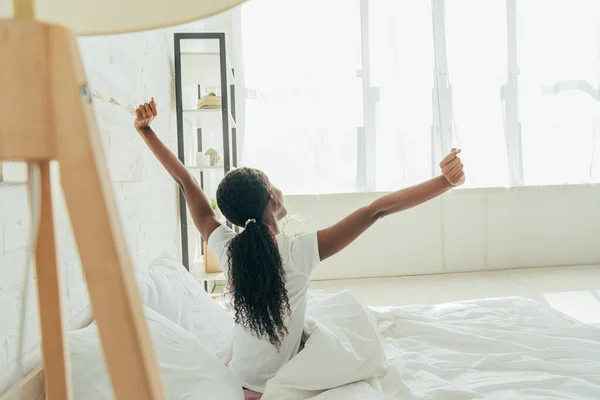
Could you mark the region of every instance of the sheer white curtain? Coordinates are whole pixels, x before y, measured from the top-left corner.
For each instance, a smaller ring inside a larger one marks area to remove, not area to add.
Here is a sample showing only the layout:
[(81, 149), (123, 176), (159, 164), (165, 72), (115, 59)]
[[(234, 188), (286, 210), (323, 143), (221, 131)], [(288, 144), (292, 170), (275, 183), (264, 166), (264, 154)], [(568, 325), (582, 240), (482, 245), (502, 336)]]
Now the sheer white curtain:
[[(246, 116), (241, 164), (261, 168), (288, 193), (325, 193), (361, 190), (358, 180), (362, 150), (357, 129), (365, 125), (364, 115), (374, 103), (375, 123), (364, 132), (374, 143), (374, 163), (366, 167), (374, 169), (369, 190), (393, 190), (433, 177), (441, 142), (461, 147), (468, 174), (467, 187), (492, 187), (513, 185), (568, 184), (600, 181), (600, 118), (599, 39), (600, 1), (594, 0), (451, 0), (255, 0), (242, 6), (241, 20)], [(371, 86), (365, 88), (357, 70), (368, 69)], [(440, 118), (435, 106), (450, 111)]]
[(262, 169), (268, 174), (272, 181), (288, 194), (355, 191), (357, 170), (357, 127), (362, 125), (362, 85), (356, 74), (361, 62), (359, 1), (354, 0), (260, 0), (247, 3), (242, 10), (243, 65), (246, 89), (246, 121), (244, 129), (244, 147), (241, 157), (241, 164)]
[(432, 94), (434, 71), (432, 14), (430, 2), (419, 0), (387, 1), (369, 1), (369, 38), (371, 83), (379, 92), (379, 100), (376, 106), (375, 155), (376, 162), (375, 183), (377, 190), (393, 190), (425, 180), (432, 176), (432, 143), (431, 130), (433, 122), (432, 103)]
[(467, 187), (504, 186), (509, 185), (509, 171), (505, 133), (503, 107), (501, 100), (501, 86), (507, 81), (506, 1), (497, 1), (460, 0), (446, 2), (446, 38), (449, 78), (452, 88), (452, 101), (454, 116), (453, 127), (457, 146), (464, 150), (462, 155), (468, 174)]
[[(571, 0), (567, 1), (547, 0), (523, 0), (518, 2), (518, 51), (520, 71), (520, 117), (522, 124), (524, 177), (527, 185), (599, 182), (600, 178), (600, 90), (598, 24), (600, 16), (600, 3), (596, 0)], [(595, 98), (582, 89), (554, 92), (550, 88), (560, 82), (575, 81), (586, 82), (594, 92)]]

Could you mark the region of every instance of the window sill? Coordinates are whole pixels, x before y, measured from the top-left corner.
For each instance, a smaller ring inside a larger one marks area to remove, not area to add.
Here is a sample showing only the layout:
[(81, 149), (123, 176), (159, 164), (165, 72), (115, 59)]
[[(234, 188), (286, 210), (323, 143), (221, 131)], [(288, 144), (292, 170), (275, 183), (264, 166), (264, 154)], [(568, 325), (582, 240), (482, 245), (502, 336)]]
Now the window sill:
[[(468, 194), (491, 194), (507, 192), (528, 192), (540, 190), (555, 190), (561, 188), (567, 188), (576, 190), (579, 188), (587, 188), (594, 187), (600, 189), (600, 183), (588, 183), (586, 184), (575, 184), (553, 185), (530, 185), (514, 187), (457, 187), (452, 191)], [(297, 193), (286, 195), (284, 196), (289, 197), (328, 196), (341, 195), (366, 194), (380, 194), (382, 195), (393, 192), (390, 190), (366, 190), (353, 190), (325, 193)], [(399, 190), (403, 188), (398, 188)]]

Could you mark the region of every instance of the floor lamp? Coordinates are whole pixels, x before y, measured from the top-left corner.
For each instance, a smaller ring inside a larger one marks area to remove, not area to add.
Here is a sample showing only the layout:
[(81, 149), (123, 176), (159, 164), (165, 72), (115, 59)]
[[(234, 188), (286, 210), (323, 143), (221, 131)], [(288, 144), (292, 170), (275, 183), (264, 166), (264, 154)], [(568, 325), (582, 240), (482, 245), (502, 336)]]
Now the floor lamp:
[(94, 35), (138, 31), (174, 25), (207, 17), (237, 5), (244, 0), (15, 0), (0, 4), (0, 128), (0, 160), (36, 162), (41, 172), (41, 210), (35, 255), (41, 326), (43, 362), (45, 366), (46, 399), (72, 399), (68, 351), (65, 334), (62, 329), (60, 275), (57, 269), (50, 185), (50, 161), (59, 161), (61, 183), (90, 296), (115, 397), (121, 399), (163, 399), (165, 394), (135, 280), (129, 254), (120, 222), (92, 106), (92, 100), (74, 35)]

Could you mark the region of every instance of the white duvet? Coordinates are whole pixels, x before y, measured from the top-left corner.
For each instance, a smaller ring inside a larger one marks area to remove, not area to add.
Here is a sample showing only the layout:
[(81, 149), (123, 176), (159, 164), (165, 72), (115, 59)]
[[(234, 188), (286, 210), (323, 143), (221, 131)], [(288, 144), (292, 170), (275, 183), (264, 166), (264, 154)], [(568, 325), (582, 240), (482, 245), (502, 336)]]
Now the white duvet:
[(296, 356), (280, 369), (276, 376), (267, 382), (263, 400), (285, 399), (289, 400), (313, 398), (323, 399), (336, 398), (347, 398), (347, 392), (356, 395), (357, 389), (371, 394), (371, 382), (361, 382), (367, 380), (377, 382), (374, 378), (383, 372), (385, 357), (383, 353), (382, 340), (374, 320), (367, 309), (354, 299), (348, 291), (333, 295), (321, 295), (313, 298), (307, 306), (307, 316), (305, 326), (305, 346)]
[(416, 306), (369, 309), (362, 307), (347, 291), (334, 295), (315, 295), (309, 301), (307, 313), (309, 334), (305, 348), (268, 383), (263, 399), (407, 399), (600, 399), (600, 329), (577, 322), (548, 307), (531, 300), (519, 298), (490, 299), (433, 306)]

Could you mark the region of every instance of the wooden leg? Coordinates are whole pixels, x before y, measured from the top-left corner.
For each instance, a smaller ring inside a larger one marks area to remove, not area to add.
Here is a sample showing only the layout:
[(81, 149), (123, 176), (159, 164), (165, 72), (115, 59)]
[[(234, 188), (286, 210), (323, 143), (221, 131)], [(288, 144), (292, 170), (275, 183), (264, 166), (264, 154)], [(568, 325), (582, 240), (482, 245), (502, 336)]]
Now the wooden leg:
[(57, 267), (50, 179), (50, 164), (47, 160), (40, 163), (41, 181), (41, 209), (39, 231), (35, 252), (36, 264), (38, 297), (41, 327), (43, 360), (46, 378), (45, 382), (46, 392), (46, 399), (60, 400), (72, 398), (70, 361), (68, 351), (68, 343), (63, 329), (61, 299), (61, 277)]
[(72, 33), (64, 28), (52, 26), (50, 30), (49, 43), (50, 70), (53, 106), (56, 150), (59, 161), (62, 185), (90, 296), (94, 316), (96, 320), (111, 381), (116, 398), (130, 400), (137, 399), (152, 400), (165, 398), (164, 392), (151, 339), (142, 308), (140, 296), (119, 218), (103, 150), (94, 115), (90, 91), (87, 84), (76, 41)]
[[(47, 399), (44, 386), (45, 386), (44, 369), (40, 366), (32, 371), (22, 379), (20, 383), (21, 397), (22, 400), (43, 400)], [(8, 391), (1, 395), (0, 396), (0, 400), (13, 400), (13, 395), (11, 391)]]

